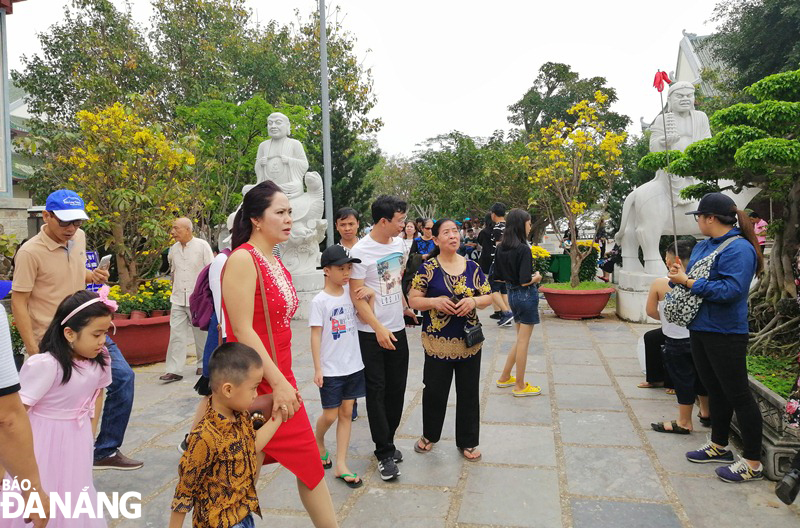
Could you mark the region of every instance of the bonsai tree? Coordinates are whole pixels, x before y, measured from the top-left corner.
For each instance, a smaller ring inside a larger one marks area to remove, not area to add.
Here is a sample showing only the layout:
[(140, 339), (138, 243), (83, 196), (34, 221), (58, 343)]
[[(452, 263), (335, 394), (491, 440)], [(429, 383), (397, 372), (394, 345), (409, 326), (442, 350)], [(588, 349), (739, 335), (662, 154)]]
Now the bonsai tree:
[[(596, 91), (592, 100), (583, 100), (571, 107), (567, 112), (576, 118), (570, 123), (554, 119), (549, 126), (541, 128), (539, 132), (527, 146), (528, 153), (519, 160), (529, 167), (529, 181), (533, 188), (531, 192), (531, 203), (545, 209), (551, 225), (557, 225), (556, 221), (560, 218), (566, 219), (572, 242), (577, 242), (577, 225), (579, 216), (587, 210), (587, 204), (597, 204), (606, 196), (614, 181), (621, 173), (621, 146), (627, 137), (625, 133), (612, 130), (598, 116), (606, 107), (609, 98), (601, 91)], [(574, 288), (580, 283), (580, 271), (582, 263), (590, 254), (594, 247), (572, 243), (569, 249), (571, 261), (570, 285)]]
[[(747, 93), (759, 102), (750, 104), (740, 103), (718, 111), (710, 119), (715, 136), (690, 145), (681, 156), (671, 151), (672, 160), (666, 169), (674, 174), (695, 176), (704, 183), (686, 188), (683, 192), (685, 196), (700, 197), (705, 193), (720, 190), (721, 179), (733, 180), (732, 184), (723, 188), (760, 187), (764, 194), (780, 205), (781, 216), (772, 220), (768, 230), (774, 242), (764, 275), (750, 294), (751, 352), (794, 358), (800, 349), (797, 338), (800, 322), (794, 273), (800, 244), (800, 119), (800, 70), (770, 75), (745, 89)], [(653, 168), (664, 167), (663, 153), (646, 155), (640, 162), (642, 166)]]
[(160, 263), (162, 250), (168, 245), (170, 223), (179, 213), (192, 217), (192, 209), (201, 206), (204, 200), (196, 191), (192, 178), (194, 159), (192, 137), (182, 144), (167, 138), (159, 125), (146, 123), (137, 113), (118, 102), (95, 113), (83, 109), (76, 116), (82, 140), (65, 155), (59, 156), (56, 161), (70, 171), (67, 186), (80, 194), (85, 201), (90, 220), (86, 224), (87, 232), (100, 238), (115, 255), (121, 290), (130, 293), (135, 292), (142, 278), (153, 271)]

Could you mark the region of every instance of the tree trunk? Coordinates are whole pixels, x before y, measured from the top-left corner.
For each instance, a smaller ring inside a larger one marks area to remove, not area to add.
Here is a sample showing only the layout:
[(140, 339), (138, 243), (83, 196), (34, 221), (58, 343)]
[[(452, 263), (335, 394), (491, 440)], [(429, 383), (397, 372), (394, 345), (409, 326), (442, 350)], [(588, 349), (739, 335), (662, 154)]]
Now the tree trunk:
[(534, 243), (538, 244), (542, 241), (546, 231), (546, 227), (550, 224), (547, 218), (534, 218), (531, 229), (531, 239)]

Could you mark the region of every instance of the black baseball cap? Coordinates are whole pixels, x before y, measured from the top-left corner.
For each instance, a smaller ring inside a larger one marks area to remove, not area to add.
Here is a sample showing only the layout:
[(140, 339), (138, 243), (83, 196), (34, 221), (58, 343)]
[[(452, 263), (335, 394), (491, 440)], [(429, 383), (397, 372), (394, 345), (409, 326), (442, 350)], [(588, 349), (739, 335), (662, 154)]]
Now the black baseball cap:
[(321, 257), (321, 265), (316, 269), (322, 269), (329, 266), (340, 266), (349, 263), (361, 263), (361, 259), (350, 257), (345, 248), (339, 245), (333, 245), (323, 250)]
[(715, 215), (731, 217), (736, 216), (737, 207), (734, 201), (729, 197), (721, 193), (709, 193), (703, 196), (698, 205), (698, 210), (685, 213), (686, 215), (697, 214)]

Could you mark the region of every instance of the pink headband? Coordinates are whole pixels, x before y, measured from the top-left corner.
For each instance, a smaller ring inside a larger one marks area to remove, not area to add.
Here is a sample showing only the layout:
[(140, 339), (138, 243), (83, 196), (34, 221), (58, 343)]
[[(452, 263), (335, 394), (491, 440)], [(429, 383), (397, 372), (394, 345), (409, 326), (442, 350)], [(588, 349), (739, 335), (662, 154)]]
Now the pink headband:
[(107, 285), (103, 285), (98, 292), (99, 297), (90, 300), (82, 304), (75, 309), (61, 321), (61, 326), (64, 326), (68, 320), (87, 307), (98, 302), (104, 303), (112, 312), (116, 312), (118, 306), (116, 301), (108, 299), (110, 289)]

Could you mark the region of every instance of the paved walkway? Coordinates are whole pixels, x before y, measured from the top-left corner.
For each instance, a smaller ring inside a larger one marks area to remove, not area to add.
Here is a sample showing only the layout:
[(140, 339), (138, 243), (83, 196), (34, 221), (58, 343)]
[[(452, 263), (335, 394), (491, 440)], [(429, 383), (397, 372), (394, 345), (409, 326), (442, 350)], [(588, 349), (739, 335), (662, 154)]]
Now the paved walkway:
[[(481, 462), (464, 462), (453, 444), (454, 408), (449, 408), (442, 441), (427, 455), (413, 453), (413, 443), (421, 432), (422, 353), (418, 330), (410, 330), (411, 358), (405, 412), (396, 442), (405, 455), (398, 481), (384, 482), (377, 475), (364, 402), (358, 407), (362, 417), (354, 425), (349, 467), (364, 477), (365, 486), (353, 492), (327, 472), (326, 477), (342, 527), (452, 527), (503, 526), (548, 527), (757, 527), (800, 526), (800, 507), (785, 507), (773, 494), (774, 482), (728, 485), (715, 478), (712, 467), (687, 463), (682, 453), (705, 442), (705, 428), (689, 436), (658, 434), (649, 428), (650, 421), (675, 418), (675, 400), (660, 391), (635, 388), (642, 378), (635, 352), (637, 337), (652, 327), (619, 322), (612, 314), (587, 322), (561, 321), (545, 311), (541, 325), (535, 329), (528, 365), (530, 382), (543, 386), (541, 397), (513, 398), (509, 389), (497, 389), (494, 384), (515, 330), (487, 325), (481, 379)], [(176, 446), (186, 431), (196, 404), (194, 367), (186, 368), (184, 381), (165, 385), (157, 380), (163, 368), (163, 364), (138, 368), (135, 407), (123, 452), (146, 462), (143, 469), (133, 472), (94, 472), (98, 491), (139, 491), (143, 498), (143, 519), (111, 522), (110, 526), (165, 526), (176, 481), (179, 456)], [(294, 478), (285, 469), (272, 465), (264, 469), (258, 485), (264, 519), (256, 525), (285, 528), (311, 526), (299, 501)], [(295, 321), (294, 352), (295, 372), (313, 424), (320, 412), (319, 395), (314, 383), (307, 327)], [(335, 449), (333, 428), (328, 435), (332, 453)]]

